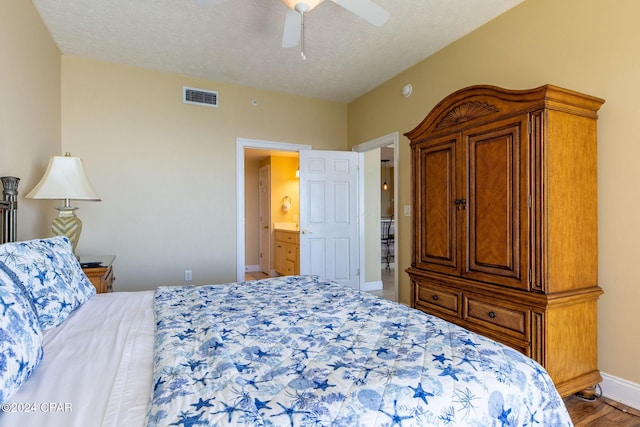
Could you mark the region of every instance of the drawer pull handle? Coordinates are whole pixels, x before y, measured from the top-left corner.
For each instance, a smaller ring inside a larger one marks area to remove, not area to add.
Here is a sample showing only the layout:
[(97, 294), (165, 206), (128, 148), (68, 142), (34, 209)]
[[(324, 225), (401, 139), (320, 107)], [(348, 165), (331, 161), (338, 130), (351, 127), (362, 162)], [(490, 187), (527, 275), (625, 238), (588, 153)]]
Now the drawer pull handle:
[(466, 208), (466, 200), (464, 199), (456, 199), (455, 202), (456, 208), (458, 211), (461, 210), (465, 210)]
[(439, 299), (439, 296), (437, 295), (433, 295), (432, 298), (435, 302), (436, 301)]
[(492, 311), (488, 313), (488, 316), (493, 319), (494, 318), (496, 317), (496, 313)]

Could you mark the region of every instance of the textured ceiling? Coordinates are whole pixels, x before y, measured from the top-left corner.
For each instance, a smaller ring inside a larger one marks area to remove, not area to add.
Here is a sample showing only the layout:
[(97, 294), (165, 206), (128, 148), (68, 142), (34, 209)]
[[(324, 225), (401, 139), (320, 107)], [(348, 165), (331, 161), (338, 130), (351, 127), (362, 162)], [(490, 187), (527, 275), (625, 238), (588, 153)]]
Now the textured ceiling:
[(390, 12), (391, 16), (384, 26), (376, 27), (331, 1), (325, 1), (305, 15), (305, 60), (301, 59), (299, 47), (283, 49), (281, 43), (287, 7), (278, 0), (34, 0), (32, 1), (63, 54), (85, 57), (264, 89), (342, 102), (351, 101), (524, 0), (374, 0), (377, 4)]

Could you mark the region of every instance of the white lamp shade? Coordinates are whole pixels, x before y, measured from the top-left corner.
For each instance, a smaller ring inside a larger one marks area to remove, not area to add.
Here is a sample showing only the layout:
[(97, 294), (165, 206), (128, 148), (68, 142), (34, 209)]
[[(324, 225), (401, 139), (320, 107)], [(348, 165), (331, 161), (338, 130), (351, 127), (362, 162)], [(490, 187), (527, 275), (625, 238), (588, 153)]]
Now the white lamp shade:
[(81, 159), (77, 157), (66, 156), (51, 156), (46, 172), (40, 181), (30, 193), (26, 195), (26, 198), (41, 199), (65, 199), (95, 201), (101, 200), (93, 188), (84, 170), (83, 164)]
[(300, 4), (304, 4), (308, 7), (302, 11), (306, 12), (311, 10), (324, 1), (325, 0), (282, 0), (284, 4), (288, 6), (291, 10), (298, 11), (296, 8), (296, 5)]

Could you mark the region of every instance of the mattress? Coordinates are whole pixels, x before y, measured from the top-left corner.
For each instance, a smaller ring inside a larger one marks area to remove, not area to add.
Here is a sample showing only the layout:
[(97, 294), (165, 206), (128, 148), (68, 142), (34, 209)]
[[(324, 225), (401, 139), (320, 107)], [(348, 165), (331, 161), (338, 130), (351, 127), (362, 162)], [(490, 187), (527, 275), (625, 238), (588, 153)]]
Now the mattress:
[(32, 376), (3, 407), (0, 416), (0, 427), (62, 427), (125, 426), (136, 427), (144, 425), (149, 398), (152, 369), (154, 322), (153, 311), (153, 291), (138, 292), (122, 292), (97, 295), (76, 310), (60, 326), (44, 331), (44, 358)]

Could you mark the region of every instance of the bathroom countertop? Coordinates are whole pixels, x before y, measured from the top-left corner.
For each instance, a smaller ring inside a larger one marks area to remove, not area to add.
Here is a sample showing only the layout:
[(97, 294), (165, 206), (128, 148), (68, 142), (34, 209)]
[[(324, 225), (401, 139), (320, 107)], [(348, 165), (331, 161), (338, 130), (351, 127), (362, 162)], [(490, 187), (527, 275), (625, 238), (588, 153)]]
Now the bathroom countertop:
[(283, 222), (285, 223), (280, 223), (276, 222), (275, 224), (274, 222), (274, 228), (275, 230), (288, 231), (293, 231), (297, 232), (299, 231), (299, 227), (297, 223), (289, 223)]

